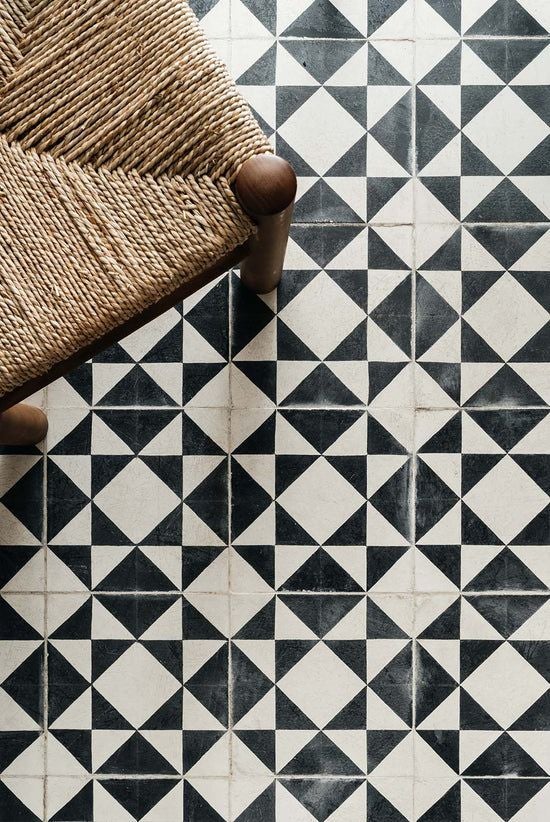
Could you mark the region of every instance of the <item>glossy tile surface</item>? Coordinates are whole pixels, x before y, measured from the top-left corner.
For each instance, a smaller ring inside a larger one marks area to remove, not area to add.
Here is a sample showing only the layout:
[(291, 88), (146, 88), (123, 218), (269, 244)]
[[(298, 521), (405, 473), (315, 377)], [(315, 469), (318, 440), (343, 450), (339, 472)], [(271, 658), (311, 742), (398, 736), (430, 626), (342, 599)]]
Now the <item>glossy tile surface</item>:
[(192, 0), (195, 10), (277, 151), (294, 164), (299, 190), (283, 282), (277, 293), (260, 298), (244, 290), (234, 271), (46, 390), (50, 429), (46, 448), (4, 449), (0, 455), (0, 819), (53, 822), (404, 822), (546, 822), (550, 805), (550, 154), (550, 4), (539, 0)]

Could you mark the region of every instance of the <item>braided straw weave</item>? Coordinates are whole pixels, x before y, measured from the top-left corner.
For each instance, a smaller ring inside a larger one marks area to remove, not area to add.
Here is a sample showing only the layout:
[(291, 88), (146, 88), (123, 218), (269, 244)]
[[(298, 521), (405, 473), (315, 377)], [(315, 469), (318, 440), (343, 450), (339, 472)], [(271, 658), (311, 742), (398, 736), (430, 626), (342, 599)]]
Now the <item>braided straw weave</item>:
[(230, 187), (242, 163), (255, 154), (269, 151), (269, 146), (221, 62), (215, 57), (185, 0), (0, 0), (0, 396), (41, 374), (192, 279), (248, 238), (254, 227), (237, 202)]

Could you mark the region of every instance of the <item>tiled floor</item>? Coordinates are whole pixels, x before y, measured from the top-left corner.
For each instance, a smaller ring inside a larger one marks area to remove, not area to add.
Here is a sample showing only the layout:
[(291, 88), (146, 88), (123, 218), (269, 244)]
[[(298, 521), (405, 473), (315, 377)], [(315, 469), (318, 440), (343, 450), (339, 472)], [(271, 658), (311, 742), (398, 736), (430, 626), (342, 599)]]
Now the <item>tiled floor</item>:
[(258, 299), (229, 275), (47, 391), (51, 428), (45, 457), (37, 448), (4, 454), (0, 469), (0, 820), (68, 822), (312, 822), (547, 822), (550, 810), (550, 2), (540, 0), (368, 0), (295, 0), (195, 0), (194, 7), (281, 155), (292, 161), (299, 175), (299, 195), (285, 278), (278, 294)]

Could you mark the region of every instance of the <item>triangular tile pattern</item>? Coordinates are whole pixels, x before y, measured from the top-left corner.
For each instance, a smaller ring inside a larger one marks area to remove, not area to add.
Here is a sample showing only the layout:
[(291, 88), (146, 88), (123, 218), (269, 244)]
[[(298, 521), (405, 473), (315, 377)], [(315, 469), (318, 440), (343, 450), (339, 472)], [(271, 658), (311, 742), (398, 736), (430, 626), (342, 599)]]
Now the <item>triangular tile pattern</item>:
[(238, 272), (220, 278), (172, 311), (50, 387), (47, 460), (40, 448), (0, 450), (0, 813), (11, 819), (88, 820), (361, 822), (368, 819), (444, 822), (545, 819), (550, 801), (548, 626), (549, 591), (548, 382), (549, 171), (550, 113), (548, 90), (550, 12), (539, 0), (193, 0), (192, 5), (273, 144), (298, 170), (299, 189), (283, 284), (277, 294), (258, 296), (241, 289)]

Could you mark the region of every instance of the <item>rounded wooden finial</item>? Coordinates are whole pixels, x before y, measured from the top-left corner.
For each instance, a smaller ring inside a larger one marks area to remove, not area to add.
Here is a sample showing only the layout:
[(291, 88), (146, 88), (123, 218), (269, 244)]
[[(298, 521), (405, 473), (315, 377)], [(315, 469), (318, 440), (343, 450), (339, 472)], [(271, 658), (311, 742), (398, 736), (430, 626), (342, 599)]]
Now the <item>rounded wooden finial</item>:
[(48, 428), (48, 422), (46, 416), (42, 410), (36, 407), (24, 404), (18, 404), (1, 413), (0, 414), (0, 444), (24, 446), (37, 444), (45, 438)]
[(296, 176), (291, 166), (283, 159), (271, 154), (258, 154), (244, 162), (239, 172), (235, 184), (235, 188), (238, 199), (245, 211), (251, 216), (257, 218), (278, 214), (290, 206), (294, 200), (296, 193)]

